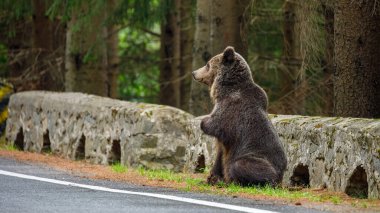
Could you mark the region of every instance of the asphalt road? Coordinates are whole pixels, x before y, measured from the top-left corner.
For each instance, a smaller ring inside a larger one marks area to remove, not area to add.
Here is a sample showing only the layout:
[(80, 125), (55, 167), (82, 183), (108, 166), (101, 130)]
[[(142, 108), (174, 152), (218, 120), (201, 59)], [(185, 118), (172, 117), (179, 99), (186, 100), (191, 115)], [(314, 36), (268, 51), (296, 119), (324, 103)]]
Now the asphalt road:
[(278, 205), (263, 201), (259, 201), (198, 193), (191, 193), (162, 188), (142, 186), (132, 184), (109, 181), (95, 180), (83, 178), (49, 168), (42, 165), (20, 163), (16, 161), (0, 157), (0, 212), (4, 213), (11, 212), (74, 212), (78, 213), (101, 212), (134, 212), (149, 213), (174, 212), (178, 213), (183, 212), (192, 212), (196, 213), (207, 212), (260, 212), (260, 210), (265, 210), (275, 212), (322, 212), (316, 210), (295, 206)]

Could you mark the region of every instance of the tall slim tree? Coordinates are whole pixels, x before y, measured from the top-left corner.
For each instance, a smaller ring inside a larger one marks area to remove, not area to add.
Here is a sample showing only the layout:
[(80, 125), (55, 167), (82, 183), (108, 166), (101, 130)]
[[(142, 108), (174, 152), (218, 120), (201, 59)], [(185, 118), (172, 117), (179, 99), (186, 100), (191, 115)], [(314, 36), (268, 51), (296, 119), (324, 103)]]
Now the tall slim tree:
[[(193, 71), (205, 65), (211, 57), (210, 29), (211, 9), (211, 0), (198, 0), (196, 6), (196, 23), (194, 39), (194, 47), (192, 65)], [(200, 115), (205, 114), (211, 111), (212, 106), (207, 86), (193, 80), (191, 83), (191, 95), (189, 105), (189, 112), (195, 115)]]
[(32, 29), (33, 27), (32, 40), (33, 60), (31, 60), (31, 68), (36, 70), (35, 72), (39, 77), (39, 83), (36, 89), (58, 91), (63, 89), (63, 71), (61, 65), (64, 63), (57, 63), (58, 59), (63, 58), (64, 54), (62, 50), (64, 47), (64, 40), (60, 34), (64, 29), (64, 24), (60, 22), (57, 18), (50, 19), (47, 14), (47, 10), (51, 2), (43, 0), (32, 0), (33, 15), (32, 16)]
[(166, 12), (166, 22), (163, 22), (161, 28), (161, 60), (160, 83), (160, 92), (159, 97), (160, 103), (173, 106), (188, 111), (189, 106), (192, 63), (192, 53), (194, 26), (192, 18), (192, 11), (193, 5), (192, 1), (178, 0), (173, 1), (165, 1), (171, 9)]
[(160, 87), (159, 102), (162, 104), (168, 105), (180, 108), (180, 80), (181, 44), (181, 33), (180, 18), (181, 0), (174, 0), (173, 2), (172, 9), (168, 11), (166, 17), (166, 21), (161, 26), (161, 47), (160, 52), (161, 56), (160, 77)]
[(118, 52), (119, 40), (118, 38), (119, 26), (115, 25), (115, 24), (111, 18), (115, 10), (118, 6), (121, 0), (107, 0), (107, 16), (110, 21), (106, 26), (107, 34), (106, 40), (107, 58), (107, 66), (108, 80), (107, 84), (108, 86), (107, 90), (108, 92), (108, 96), (112, 98), (118, 98), (118, 86), (117, 82), (119, 71), (119, 66), (120, 60)]
[(234, 46), (235, 50), (246, 59), (248, 55), (247, 28), (246, 18), (249, 12), (250, 0), (212, 0), (211, 11), (211, 32), (210, 34), (212, 50), (212, 55), (220, 53), (224, 50), (226, 46)]
[[(193, 64), (193, 68), (196, 69), (204, 66), (211, 57), (222, 52), (227, 46), (234, 46), (235, 50), (245, 58), (248, 56), (247, 27), (246, 21), (248, 17), (250, 4), (251, 0), (241, 0), (237, 1), (233, 0), (212, 0), (208, 1), (197, 1), (197, 11), (195, 39), (195, 47)], [(190, 112), (196, 115), (206, 114), (210, 112), (212, 107), (211, 106), (208, 96), (207, 88), (194, 82), (192, 85), (192, 90)]]
[[(65, 65), (66, 69), (65, 82), (65, 91), (71, 91), (82, 92), (104, 96), (108, 95), (107, 53), (105, 38), (106, 34), (106, 30), (104, 26), (105, 15), (105, 11), (93, 8), (92, 15), (90, 12), (91, 5), (87, 3), (82, 3), (82, 5), (78, 8), (73, 9), (72, 17), (68, 24), (66, 43), (66, 58)], [(89, 19), (88, 21), (84, 26), (83, 21), (79, 27), (80, 19), (87, 14)]]
[(323, 111), (325, 115), (331, 116), (333, 115), (334, 101), (333, 75), (334, 73), (334, 14), (333, 7), (326, 3), (322, 5), (324, 18), (325, 42), (324, 68), (323, 67), (324, 75), (324, 89), (323, 93), (324, 101)]
[(361, 1), (341, 0), (335, 2), (334, 13), (334, 37), (335, 41), (334, 50), (335, 65), (334, 82), (334, 97), (335, 103), (334, 110), (336, 116), (365, 117), (380, 117), (380, 53), (379, 49), (380, 43), (380, 17), (376, 0)]
[(180, 47), (181, 51), (180, 70), (180, 77), (181, 81), (180, 90), (181, 95), (180, 100), (180, 108), (186, 111), (189, 111), (190, 91), (191, 87), (192, 77), (191, 72), (193, 71), (192, 66), (192, 55), (194, 39), (194, 32), (193, 9), (193, 5), (192, 1), (187, 1), (185, 0), (181, 2), (180, 13), (181, 18), (180, 21), (180, 28), (181, 26), (180, 32), (181, 36), (180, 41), (181, 42)]
[(44, 0), (34, 0), (32, 1), (33, 11), (33, 32), (32, 36), (33, 44), (33, 48), (37, 49), (41, 49), (40, 50), (43, 55), (53, 50), (53, 40), (52, 36), (53, 36), (52, 30), (53, 30), (52, 26), (52, 22), (46, 14), (46, 1)]
[(301, 57), (300, 30), (300, 18), (297, 12), (299, 9), (299, 2), (297, 2), (286, 0), (284, 4), (284, 26), (283, 28), (284, 44), (282, 60), (282, 64), (284, 65), (281, 70), (281, 90), (280, 92), (282, 109), (281, 107), (281, 113), (286, 114), (303, 114), (304, 110), (304, 93), (303, 88), (305, 83), (304, 76), (302, 73), (301, 67), (302, 61)]

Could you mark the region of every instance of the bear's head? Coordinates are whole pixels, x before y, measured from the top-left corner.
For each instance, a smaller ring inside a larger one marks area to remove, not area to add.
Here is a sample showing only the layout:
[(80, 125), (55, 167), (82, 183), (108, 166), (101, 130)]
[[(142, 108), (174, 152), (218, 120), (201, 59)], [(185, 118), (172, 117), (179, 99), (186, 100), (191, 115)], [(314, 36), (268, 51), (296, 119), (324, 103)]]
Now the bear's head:
[(235, 52), (234, 48), (229, 46), (225, 49), (223, 53), (217, 55), (210, 59), (207, 64), (203, 67), (197, 70), (192, 73), (195, 80), (208, 85), (211, 89), (211, 94), (213, 97), (214, 90), (219, 90), (222, 88), (215, 88), (218, 87), (232, 87), (236, 85), (241, 85), (247, 82), (252, 83), (253, 81), (250, 69), (247, 63), (241, 55)]

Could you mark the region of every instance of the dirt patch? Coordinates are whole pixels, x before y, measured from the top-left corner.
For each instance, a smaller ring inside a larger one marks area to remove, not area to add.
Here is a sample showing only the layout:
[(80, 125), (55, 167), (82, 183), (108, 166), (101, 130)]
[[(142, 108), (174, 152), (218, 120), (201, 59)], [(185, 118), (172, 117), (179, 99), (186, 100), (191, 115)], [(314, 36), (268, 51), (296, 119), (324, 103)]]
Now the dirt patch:
[[(27, 152), (17, 151), (0, 150), (0, 156), (14, 159), (28, 163), (35, 163), (47, 166), (59, 170), (71, 173), (78, 176), (96, 179), (109, 180), (132, 183), (145, 186), (163, 187), (182, 190), (187, 186), (185, 182), (180, 182), (164, 180), (153, 180), (147, 177), (140, 175), (135, 169), (128, 169), (128, 172), (124, 173), (117, 173), (113, 171), (110, 166), (96, 165), (88, 163), (82, 160), (78, 161), (73, 161), (50, 154), (40, 154)], [(305, 207), (338, 212), (380, 212), (380, 200), (360, 199), (352, 198), (342, 193), (330, 192), (324, 189), (298, 189), (317, 195), (328, 198), (334, 197), (339, 197), (340, 203), (338, 204), (331, 202), (331, 199), (326, 199), (326, 201), (318, 202), (312, 202), (306, 199), (290, 199), (278, 198), (270, 196), (255, 195), (244, 193), (237, 193), (233, 194), (225, 192), (225, 189), (218, 187), (211, 187), (211, 193), (226, 195), (234, 197), (240, 197), (249, 199), (270, 201), (278, 204), (297, 205), (301, 205)], [(196, 174), (186, 174), (187, 177), (206, 179), (207, 174), (201, 173)], [(202, 189), (196, 187), (187, 190), (202, 192)]]

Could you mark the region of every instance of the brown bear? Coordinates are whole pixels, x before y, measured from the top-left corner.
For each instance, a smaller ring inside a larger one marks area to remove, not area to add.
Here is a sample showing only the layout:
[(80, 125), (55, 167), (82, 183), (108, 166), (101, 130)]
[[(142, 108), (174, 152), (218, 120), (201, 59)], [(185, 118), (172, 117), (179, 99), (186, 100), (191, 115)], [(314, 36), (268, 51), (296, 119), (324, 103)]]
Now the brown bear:
[(235, 52), (233, 47), (227, 47), (224, 52), (214, 57), (203, 67), (193, 72), (194, 79), (209, 86), (210, 90), (210, 96), (214, 103), (214, 107), (211, 114), (205, 116), (201, 122), (201, 128), (205, 134), (216, 137), (218, 150), (216, 161), (207, 180), (209, 184), (214, 184), (220, 181), (228, 183), (236, 183), (242, 185), (276, 185), (281, 183), (284, 171), (287, 165), (287, 160), (281, 143), (278, 135), (268, 117), (267, 112), (267, 108), (268, 102), (266, 93), (261, 87), (254, 83), (250, 69), (247, 63), (242, 56)]

